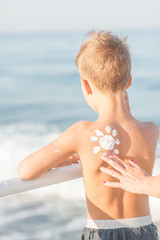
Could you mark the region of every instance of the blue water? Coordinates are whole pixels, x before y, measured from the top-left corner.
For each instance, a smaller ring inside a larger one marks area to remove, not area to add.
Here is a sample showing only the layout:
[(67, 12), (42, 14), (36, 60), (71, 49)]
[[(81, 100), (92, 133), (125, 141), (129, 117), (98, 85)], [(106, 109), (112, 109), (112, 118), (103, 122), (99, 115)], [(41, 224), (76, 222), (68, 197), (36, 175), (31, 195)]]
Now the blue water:
[[(0, 172), (1, 179), (11, 178), (17, 176), (17, 167), (22, 158), (32, 152), (53, 140), (58, 134), (78, 120), (94, 120), (98, 116), (88, 106), (83, 97), (81, 91), (78, 71), (74, 63), (75, 58), (81, 44), (85, 38), (86, 34), (82, 32), (73, 33), (68, 33), (33, 34), (15, 35), (0, 35), (0, 150), (0, 161), (1, 165)], [(43, 190), (17, 195), (0, 200), (0, 211), (2, 220), (0, 230), (0, 236), (2, 240), (34, 239), (36, 240), (47, 239), (61, 240), (64, 239), (80, 239), (79, 235), (85, 222), (85, 206), (83, 189), (81, 181), (78, 181), (48, 188)], [(160, 31), (133, 31), (131, 32), (121, 32), (123, 36), (127, 35), (132, 57), (132, 72), (133, 82), (129, 91), (129, 95), (132, 114), (141, 121), (155, 121), (160, 128), (160, 48), (159, 44), (160, 40)], [(157, 205), (152, 202), (153, 214), (156, 220)], [(155, 171), (160, 171), (160, 166), (157, 158)], [(68, 194), (71, 188), (74, 189), (73, 194)]]
[[(85, 102), (81, 92), (78, 72), (74, 63), (74, 60), (81, 44), (85, 37), (84, 33), (55, 33), (51, 34), (23, 35), (0, 35), (0, 94), (0, 123), (7, 124), (21, 122), (52, 124), (56, 124), (60, 129), (64, 129), (79, 119), (91, 119), (96, 118), (96, 114), (89, 108)], [(133, 114), (141, 120), (154, 120), (160, 127), (160, 108), (158, 108), (158, 103), (160, 99), (160, 49), (159, 45), (160, 37), (160, 32), (126, 32), (122, 34), (128, 36), (128, 42), (130, 46), (132, 57), (132, 66), (133, 84), (129, 91), (132, 110)]]

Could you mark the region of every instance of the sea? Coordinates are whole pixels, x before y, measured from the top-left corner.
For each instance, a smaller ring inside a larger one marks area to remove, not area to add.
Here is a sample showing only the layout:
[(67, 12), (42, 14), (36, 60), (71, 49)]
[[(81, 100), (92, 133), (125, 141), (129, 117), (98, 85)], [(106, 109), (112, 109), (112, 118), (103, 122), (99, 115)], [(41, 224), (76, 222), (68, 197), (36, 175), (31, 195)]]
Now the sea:
[[(87, 32), (65, 32), (13, 34), (0, 34), (0, 181), (18, 177), (17, 168), (20, 162), (24, 157), (54, 140), (63, 131), (77, 121), (82, 120), (96, 120), (97, 114), (87, 105), (81, 92), (80, 77), (74, 62), (77, 53), (82, 43), (86, 38)], [(75, 180), (27, 192), (0, 198), (0, 240), (76, 240), (80, 239), (81, 232), (86, 222), (86, 205), (82, 179)], [(131, 111), (134, 116), (141, 121), (154, 121), (160, 128), (160, 30), (145, 30), (137, 31), (119, 30), (115, 33), (122, 36), (127, 36), (132, 58), (132, 76), (133, 80), (131, 88), (128, 91), (130, 101)], [(155, 198), (150, 198), (151, 210), (153, 217), (153, 221), (158, 224), (160, 223), (160, 200)], [(157, 149), (156, 163), (154, 169), (154, 174), (160, 174), (160, 140)]]

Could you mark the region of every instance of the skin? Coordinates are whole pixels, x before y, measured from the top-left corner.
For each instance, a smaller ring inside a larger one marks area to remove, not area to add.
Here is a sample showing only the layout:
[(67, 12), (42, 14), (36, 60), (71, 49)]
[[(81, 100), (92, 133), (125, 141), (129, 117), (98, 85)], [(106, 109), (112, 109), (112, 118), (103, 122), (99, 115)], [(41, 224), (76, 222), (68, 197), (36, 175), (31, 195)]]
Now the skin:
[[(116, 129), (118, 133), (117, 138), (119, 138), (121, 143), (118, 147), (120, 153), (119, 157), (123, 159), (132, 157), (136, 163), (140, 164), (144, 168), (151, 174), (153, 168), (155, 157), (155, 152), (157, 141), (156, 125), (153, 123), (142, 123), (136, 120), (130, 113), (124, 103), (124, 92), (120, 91), (115, 93), (107, 91), (108, 92), (103, 93), (98, 89), (94, 85), (90, 80), (82, 79), (81, 80), (82, 91), (86, 100), (90, 107), (98, 113), (98, 117), (96, 121), (92, 122), (86, 121), (80, 121), (69, 128), (59, 136), (56, 140), (39, 150), (25, 158), (19, 165), (19, 175), (21, 179), (33, 179), (39, 177), (51, 168), (59, 167), (65, 164), (66, 160), (75, 153), (78, 153), (81, 162), (83, 175), (84, 185), (87, 203), (87, 208), (88, 218), (93, 219), (116, 219), (131, 218), (145, 216), (150, 214), (148, 196), (129, 193), (128, 191), (121, 189), (117, 189), (104, 186), (102, 183), (106, 178), (106, 173), (100, 171), (100, 166), (111, 169), (110, 165), (102, 160), (102, 156), (106, 150), (102, 148), (97, 154), (93, 154), (93, 149), (99, 142), (93, 142), (89, 139), (95, 135), (95, 130), (98, 129), (104, 133), (105, 133), (105, 127), (109, 125), (112, 129)], [(115, 177), (107, 176), (107, 181), (115, 181)], [(126, 89), (131, 85), (131, 77), (130, 79)], [(139, 161), (141, 155), (143, 161)]]
[(160, 175), (156, 176), (150, 176), (145, 170), (135, 163), (134, 163), (132, 159), (129, 160), (129, 162), (125, 162), (121, 159), (114, 155), (111, 155), (107, 157), (103, 155), (103, 160), (115, 169), (113, 170), (114, 169), (111, 170), (101, 166), (100, 170), (105, 173), (109, 175), (114, 177), (120, 181), (113, 181), (115, 182), (104, 181), (104, 185), (114, 188), (120, 188), (128, 191), (132, 193), (150, 195), (154, 197), (160, 198), (160, 190), (159, 186), (160, 180)]

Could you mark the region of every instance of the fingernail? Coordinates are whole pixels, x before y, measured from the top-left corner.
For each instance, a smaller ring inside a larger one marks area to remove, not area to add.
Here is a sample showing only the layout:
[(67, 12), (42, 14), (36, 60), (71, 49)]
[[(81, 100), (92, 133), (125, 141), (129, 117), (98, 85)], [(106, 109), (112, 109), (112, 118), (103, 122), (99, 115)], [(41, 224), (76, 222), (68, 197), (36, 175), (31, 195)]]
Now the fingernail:
[(114, 155), (113, 154), (109, 154), (109, 156), (113, 157)]
[(129, 159), (129, 160), (133, 162), (133, 159)]

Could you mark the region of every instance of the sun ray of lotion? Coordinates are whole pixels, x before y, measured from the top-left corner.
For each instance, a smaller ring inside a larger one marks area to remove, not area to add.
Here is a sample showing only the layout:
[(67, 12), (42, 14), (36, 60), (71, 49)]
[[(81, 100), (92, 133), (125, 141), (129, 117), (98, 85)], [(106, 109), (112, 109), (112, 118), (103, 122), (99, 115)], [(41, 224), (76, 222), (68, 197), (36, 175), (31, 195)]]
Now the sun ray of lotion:
[(95, 136), (93, 136), (89, 139), (91, 139), (91, 141), (97, 141), (99, 139)]
[(97, 136), (104, 136), (103, 132), (99, 130), (95, 130)]
[(100, 146), (94, 146), (93, 151), (94, 154), (97, 154), (100, 150)]
[(111, 129), (111, 127), (110, 126), (106, 126), (105, 130), (106, 130), (107, 133), (110, 133)]

